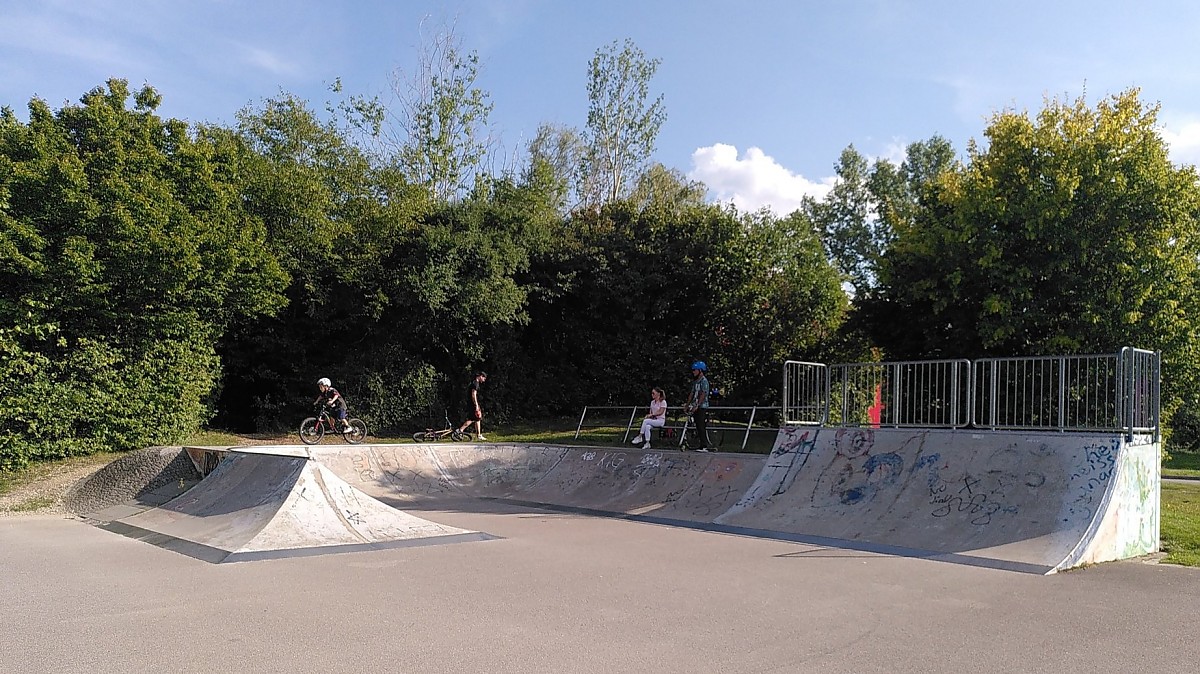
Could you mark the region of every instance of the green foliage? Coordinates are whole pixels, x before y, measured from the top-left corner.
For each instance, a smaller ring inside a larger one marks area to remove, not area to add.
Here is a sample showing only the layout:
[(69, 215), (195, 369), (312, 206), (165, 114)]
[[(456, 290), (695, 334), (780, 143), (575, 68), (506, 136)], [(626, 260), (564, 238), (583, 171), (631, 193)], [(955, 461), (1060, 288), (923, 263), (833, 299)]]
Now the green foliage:
[(970, 147), (970, 163), (960, 171), (941, 174), (922, 195), (923, 207), (911, 225), (902, 226), (883, 263), (881, 301), (871, 306), (875, 336), (893, 357), (1083, 353), (1113, 353), (1126, 344), (1163, 351), (1165, 419), (1187, 401), (1193, 410), (1199, 384), (1194, 339), (1197, 311), (1197, 217), (1200, 193), (1194, 168), (1172, 166), (1156, 123), (1157, 108), (1143, 106), (1133, 89), (1089, 107), (1081, 99), (1069, 104), (1051, 100), (1035, 118), (1012, 112), (998, 113), (987, 130), (988, 148)]
[(589, 107), (581, 180), (577, 190), (586, 204), (594, 205), (627, 197), (632, 182), (640, 173), (642, 167), (653, 153), (659, 131), (666, 118), (662, 95), (649, 102), (649, 84), (661, 63), (661, 59), (648, 59), (632, 40), (626, 39), (622, 45), (615, 41), (606, 47), (598, 49), (589, 64), (587, 88)]
[(40, 100), (31, 100), (29, 122), (23, 125), (8, 110), (0, 115), (0, 284), (0, 325), (12, 326), (0, 332), (0, 383), (16, 401), (0, 432), (0, 466), (18, 466), (27, 461), (169, 441), (195, 429), (207, 416), (205, 401), (220, 373), (212, 342), (240, 316), (277, 310), (282, 272), (262, 244), (265, 233), (255, 220), (247, 218), (229, 181), (230, 149), (191, 135), (185, 124), (153, 115), (161, 97), (147, 86), (134, 96), (134, 109), (125, 108), (131, 95), (124, 80), (115, 80), (54, 113)]
[(394, 78), (398, 107), (389, 118), (396, 120), (396, 128), (385, 126), (379, 136), (385, 147), (384, 151), (412, 182), (426, 188), (435, 199), (448, 200), (459, 197), (469, 189), (490, 142), (486, 135), (488, 119), (493, 107), (488, 92), (476, 86), (479, 70), (479, 58), (476, 52), (464, 52), (460, 41), (451, 29), (437, 34), (423, 45), (417, 71), (407, 78), (400, 76)]

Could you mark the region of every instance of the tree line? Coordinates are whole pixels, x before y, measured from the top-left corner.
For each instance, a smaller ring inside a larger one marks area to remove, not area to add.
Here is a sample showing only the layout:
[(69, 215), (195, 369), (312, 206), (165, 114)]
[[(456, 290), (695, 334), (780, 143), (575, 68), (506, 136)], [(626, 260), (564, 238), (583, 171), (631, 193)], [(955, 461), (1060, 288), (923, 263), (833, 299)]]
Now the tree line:
[(706, 359), (730, 404), (776, 401), (782, 360), (855, 361), (1112, 352), (1128, 344), (1164, 353), (1164, 406), (1176, 446), (1187, 447), (1200, 437), (1195, 359), (1198, 183), (1194, 168), (1173, 166), (1156, 127), (1157, 107), (1144, 105), (1132, 89), (1098, 102), (1048, 100), (1039, 114), (999, 111), (962, 159), (941, 137), (911, 144), (902, 162), (870, 161), (848, 146), (835, 166), (839, 180), (830, 195), (785, 216), (706, 203), (704, 186), (650, 160), (666, 106), (649, 92), (657, 64), (629, 41), (600, 48), (588, 68), (589, 117), (585, 129), (544, 124), (517, 165), (486, 171), (488, 95), (475, 85), (476, 56), (449, 39), (438, 43), (396, 102), (348, 96), (320, 111), (286, 92), (237, 113), (235, 125), (192, 124), (158, 116), (159, 94), (115, 78), (56, 111), (35, 97), (24, 122), (8, 106), (0, 112), (0, 379), (8, 395), (0, 427), (0, 470), (39, 459), (176, 442), (206, 424), (238, 431), (291, 429), (307, 409), (317, 377), (330, 376), (373, 430), (401, 432), (453, 409), (472, 370), (488, 370), (487, 413), (499, 422), (576, 414), (582, 405), (642, 401), (652, 385), (683, 394), (691, 360)]

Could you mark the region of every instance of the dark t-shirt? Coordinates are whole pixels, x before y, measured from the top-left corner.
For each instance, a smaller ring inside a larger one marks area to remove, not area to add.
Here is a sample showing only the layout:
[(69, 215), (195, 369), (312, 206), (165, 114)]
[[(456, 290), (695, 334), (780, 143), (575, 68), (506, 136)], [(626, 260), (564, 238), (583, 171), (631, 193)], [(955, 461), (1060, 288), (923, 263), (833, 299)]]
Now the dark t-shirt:
[(334, 406), (340, 409), (346, 409), (346, 405), (344, 397), (340, 395), (336, 389), (332, 387), (328, 387), (325, 391), (320, 394), (321, 403), (327, 405), (334, 396), (337, 396), (337, 400)]
[[(476, 379), (472, 379), (465, 392), (464, 404), (468, 410), (472, 411), (474, 410), (475, 402), (478, 398), (478, 394), (480, 390), (480, 382)], [(472, 393), (475, 393), (475, 398), (473, 399)]]

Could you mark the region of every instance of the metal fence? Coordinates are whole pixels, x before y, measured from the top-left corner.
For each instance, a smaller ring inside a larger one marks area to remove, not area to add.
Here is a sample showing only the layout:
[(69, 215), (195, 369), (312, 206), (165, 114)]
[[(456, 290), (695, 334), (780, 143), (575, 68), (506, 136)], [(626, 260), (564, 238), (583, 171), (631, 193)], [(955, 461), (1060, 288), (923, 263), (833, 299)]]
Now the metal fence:
[[(707, 428), (712, 446), (728, 449), (746, 450), (753, 433), (769, 433), (772, 440), (778, 431), (780, 408), (772, 406), (709, 406)], [(624, 444), (633, 438), (648, 407), (642, 406), (586, 406), (582, 411), (574, 438), (578, 439), (583, 436), (610, 436), (619, 444)], [(659, 432), (667, 431), (669, 444), (682, 446), (692, 418), (676, 408), (668, 409), (665, 424)]]
[(977, 428), (988, 429), (1121, 431), (1130, 434), (1159, 433), (1160, 385), (1160, 354), (1127, 347), (1115, 354), (916, 361), (827, 365), (795, 361), (785, 363), (783, 389), (785, 424), (827, 424), (840, 426)]

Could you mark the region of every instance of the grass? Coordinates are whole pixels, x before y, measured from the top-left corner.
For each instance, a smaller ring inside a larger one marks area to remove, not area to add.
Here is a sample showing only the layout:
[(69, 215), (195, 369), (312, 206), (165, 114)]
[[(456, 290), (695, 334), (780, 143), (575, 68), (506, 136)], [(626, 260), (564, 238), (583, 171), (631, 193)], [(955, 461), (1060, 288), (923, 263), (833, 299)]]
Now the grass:
[(41, 481), (62, 470), (84, 465), (102, 466), (120, 456), (116, 453), (105, 452), (84, 456), (79, 456), (62, 459), (34, 462), (22, 468), (10, 471), (0, 471), (0, 496), (7, 494), (20, 487)]
[(1189, 477), (1200, 478), (1200, 453), (1190, 452), (1172, 452), (1168, 460), (1163, 463), (1162, 472), (1164, 477)]
[(1200, 484), (1185, 484), (1163, 483), (1162, 489), (1161, 532), (1162, 550), (1167, 553), (1164, 562), (1191, 566), (1200, 566)]

